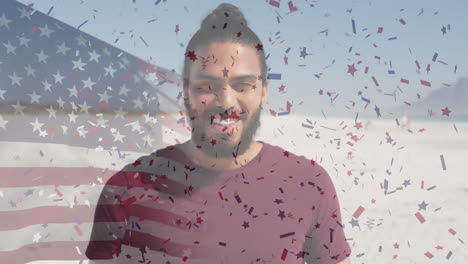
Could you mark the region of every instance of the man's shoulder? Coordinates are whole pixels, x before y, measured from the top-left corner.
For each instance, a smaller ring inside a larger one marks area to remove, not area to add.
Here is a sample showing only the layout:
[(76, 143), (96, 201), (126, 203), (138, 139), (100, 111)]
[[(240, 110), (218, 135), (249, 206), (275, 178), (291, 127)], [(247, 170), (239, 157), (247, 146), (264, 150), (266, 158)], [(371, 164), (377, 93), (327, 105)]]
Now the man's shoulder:
[(304, 155), (297, 154), (292, 151), (287, 150), (280, 146), (269, 144), (267, 143), (269, 155), (274, 156), (276, 161), (275, 163), (288, 169), (290, 168), (290, 171), (295, 173), (295, 175), (300, 176), (305, 180), (311, 184), (317, 183), (317, 185), (326, 186), (333, 184), (329, 174), (325, 168), (319, 162), (312, 158), (308, 158)]
[(124, 185), (129, 183), (133, 181), (136, 175), (141, 174), (149, 173), (153, 174), (157, 174), (157, 173), (164, 163), (171, 159), (171, 156), (178, 154), (170, 153), (175, 150), (175, 145), (171, 145), (158, 149), (150, 153), (132, 159), (127, 163), (109, 179), (107, 183), (113, 185)]

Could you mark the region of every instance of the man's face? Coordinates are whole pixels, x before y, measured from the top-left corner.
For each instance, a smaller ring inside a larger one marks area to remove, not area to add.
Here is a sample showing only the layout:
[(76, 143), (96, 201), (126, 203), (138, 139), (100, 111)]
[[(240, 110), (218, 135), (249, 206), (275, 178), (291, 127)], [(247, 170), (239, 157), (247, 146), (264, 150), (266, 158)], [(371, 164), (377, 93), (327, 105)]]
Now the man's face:
[(193, 129), (192, 140), (206, 154), (212, 157), (234, 157), (233, 153), (240, 155), (244, 153), (251, 142), (256, 131), (260, 124), (260, 118), (261, 110), (266, 103), (267, 85), (262, 86), (261, 66), (256, 48), (237, 43), (228, 42), (224, 43), (214, 43), (207, 47), (203, 47), (195, 51), (197, 58), (190, 66), (190, 73), (189, 82), (184, 82), (185, 105), (189, 118), (190, 125)]

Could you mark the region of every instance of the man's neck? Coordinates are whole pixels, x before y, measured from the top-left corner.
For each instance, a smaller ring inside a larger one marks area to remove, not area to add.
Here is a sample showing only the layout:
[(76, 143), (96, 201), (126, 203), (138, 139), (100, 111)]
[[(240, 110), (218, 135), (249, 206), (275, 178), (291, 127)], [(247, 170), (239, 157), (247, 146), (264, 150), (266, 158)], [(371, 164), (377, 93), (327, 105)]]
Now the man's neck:
[(256, 157), (259, 153), (263, 147), (263, 143), (255, 141), (252, 141), (247, 149), (244, 153), (237, 156), (236, 158), (232, 157), (212, 157), (203, 152), (202, 150), (198, 149), (192, 140), (189, 140), (179, 145), (180, 148), (191, 161), (198, 166), (209, 169), (214, 170), (226, 170), (239, 168), (244, 166)]

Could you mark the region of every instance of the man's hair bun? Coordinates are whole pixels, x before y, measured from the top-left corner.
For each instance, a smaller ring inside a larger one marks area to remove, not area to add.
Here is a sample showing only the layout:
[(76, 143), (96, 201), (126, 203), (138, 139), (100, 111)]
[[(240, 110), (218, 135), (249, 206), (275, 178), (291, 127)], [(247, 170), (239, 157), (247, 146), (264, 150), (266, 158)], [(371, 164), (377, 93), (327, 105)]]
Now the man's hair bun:
[(214, 29), (220, 27), (222, 28), (227, 22), (227, 25), (232, 24), (236, 25), (236, 27), (240, 25), (247, 26), (247, 22), (241, 10), (237, 7), (229, 3), (220, 3), (211, 13), (205, 17), (201, 23), (201, 29)]

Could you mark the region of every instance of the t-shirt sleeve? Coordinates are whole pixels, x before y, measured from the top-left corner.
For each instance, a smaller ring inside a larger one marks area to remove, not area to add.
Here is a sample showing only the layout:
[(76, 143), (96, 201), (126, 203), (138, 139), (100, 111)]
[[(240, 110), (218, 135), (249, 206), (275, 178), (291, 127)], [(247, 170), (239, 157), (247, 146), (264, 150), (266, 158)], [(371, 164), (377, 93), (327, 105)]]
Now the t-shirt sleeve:
[(125, 202), (121, 195), (127, 184), (126, 175), (124, 171), (120, 171), (111, 177), (101, 191), (96, 207), (90, 239), (85, 253), (89, 260), (112, 259), (120, 254), (122, 241), (125, 235), (127, 218)]
[(329, 175), (322, 167), (318, 166), (320, 176), (315, 179), (321, 179), (315, 182), (316, 193), (313, 197), (317, 197), (317, 211), (313, 219), (306, 236), (303, 248), (304, 254), (304, 263), (311, 264), (335, 264), (339, 263), (348, 257), (351, 253), (351, 249), (345, 237), (344, 226), (342, 220), (340, 206), (334, 185)]

